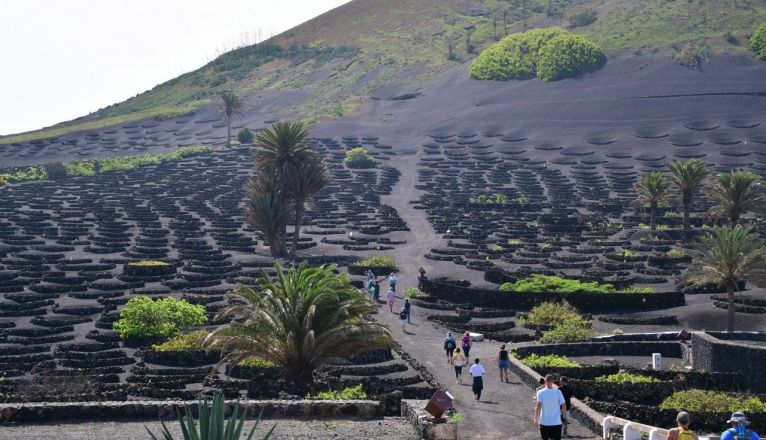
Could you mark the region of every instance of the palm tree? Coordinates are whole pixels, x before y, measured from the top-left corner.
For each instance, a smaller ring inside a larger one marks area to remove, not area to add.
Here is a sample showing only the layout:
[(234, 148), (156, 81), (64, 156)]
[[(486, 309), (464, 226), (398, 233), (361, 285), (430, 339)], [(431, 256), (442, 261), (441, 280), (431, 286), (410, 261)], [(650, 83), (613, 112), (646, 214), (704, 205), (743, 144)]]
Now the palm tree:
[(759, 176), (753, 173), (741, 171), (730, 171), (732, 172), (719, 174), (710, 186), (708, 197), (716, 202), (716, 206), (710, 209), (709, 214), (716, 216), (725, 216), (729, 218), (731, 227), (736, 226), (741, 216), (752, 209), (758, 207), (766, 200)]
[(286, 379), (305, 383), (311, 380), (314, 369), (332, 358), (347, 358), (375, 347), (389, 347), (392, 343), (391, 331), (383, 324), (366, 320), (363, 316), (375, 312), (376, 306), (350, 284), (347, 274), (334, 274), (335, 266), (310, 267), (304, 262), (285, 272), (275, 263), (276, 276), (274, 281), (265, 274), (258, 279), (258, 291), (241, 285), (231, 294), (241, 302), (219, 312), (217, 319), (228, 318), (239, 318), (211, 333), (206, 340), (206, 346), (228, 352), (226, 360), (236, 361), (255, 355), (284, 367)]
[(279, 179), (284, 179), (294, 171), (312, 152), (309, 132), (300, 122), (275, 122), (271, 127), (259, 132), (255, 137), (256, 145), (261, 148), (255, 152), (256, 168), (260, 170), (271, 169), (278, 173)]
[(638, 198), (642, 205), (648, 205), (650, 210), (650, 226), (651, 230), (656, 230), (656, 212), (658, 205), (666, 200), (667, 196), (668, 180), (661, 172), (655, 172), (643, 174), (635, 184), (635, 188), (638, 194)]
[(300, 163), (296, 170), (292, 173), (287, 175), (287, 194), (294, 203), (295, 227), (293, 236), (292, 253), (295, 254), (298, 248), (301, 227), (306, 203), (310, 197), (322, 190), (330, 181), (330, 175), (321, 158), (315, 154), (311, 154), (307, 159)]
[(735, 311), (734, 294), (738, 289), (739, 282), (748, 281), (758, 285), (766, 284), (766, 251), (763, 240), (749, 227), (736, 226), (732, 228), (716, 226), (711, 233), (701, 237), (694, 251), (694, 258), (691, 265), (684, 276), (684, 281), (692, 285), (700, 286), (710, 284), (725, 286), (727, 291), (728, 301), (727, 332), (734, 332), (735, 320)]
[(287, 253), (284, 238), (284, 231), (291, 214), (289, 202), (276, 177), (275, 173), (264, 171), (248, 181), (246, 185), (246, 192), (248, 199), (246, 210), (246, 219), (250, 224), (263, 233), (269, 243), (271, 255), (276, 258), (284, 257)]
[(227, 119), (227, 147), (230, 147), (231, 135), (231, 121), (232, 117), (241, 117), (244, 105), (241, 99), (237, 95), (230, 91), (225, 91), (220, 94), (220, 112), (225, 115)]
[(680, 192), (683, 208), (683, 227), (685, 231), (690, 229), (689, 213), (692, 200), (694, 194), (707, 175), (706, 163), (700, 159), (693, 158), (681, 163), (677, 158), (665, 166), (671, 171), (670, 182)]

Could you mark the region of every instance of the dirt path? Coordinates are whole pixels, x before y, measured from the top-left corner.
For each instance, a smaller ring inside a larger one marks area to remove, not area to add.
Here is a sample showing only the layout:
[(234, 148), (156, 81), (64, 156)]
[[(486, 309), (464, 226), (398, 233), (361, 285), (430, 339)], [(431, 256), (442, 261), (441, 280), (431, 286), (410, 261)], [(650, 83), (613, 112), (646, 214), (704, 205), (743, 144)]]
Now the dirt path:
[[(396, 338), (403, 348), (429, 369), (456, 399), (455, 406), (465, 416), (460, 428), (460, 437), (467, 439), (507, 439), (530, 440), (541, 438), (533, 423), (533, 391), (511, 373), (511, 384), (500, 382), (496, 361), (498, 346), (494, 341), (476, 342), (471, 352), (471, 358), (479, 357), (487, 370), (485, 378), (485, 388), (480, 401), (475, 400), (470, 387), (470, 377), (465, 370), (463, 377), (463, 385), (456, 384), (453, 368), (446, 363), (446, 356), (442, 348), (443, 340), (448, 330), (425, 319), (425, 310), (414, 306), (411, 325), (407, 325), (406, 333), (402, 332), (397, 313), (389, 313), (386, 305), (381, 305), (377, 319), (388, 324), (393, 330)], [(400, 294), (408, 287), (417, 285), (418, 268), (430, 269), (429, 261), (423, 257), (426, 252), (440, 243), (441, 238), (435, 234), (427, 219), (424, 211), (415, 209), (409, 201), (418, 199), (416, 157), (401, 157), (391, 161), (390, 165), (398, 168), (402, 174), (391, 195), (383, 198), (382, 202), (393, 206), (407, 223), (411, 230), (407, 235), (408, 243), (396, 250), (396, 259), (401, 271), (399, 278)], [(568, 438), (579, 439), (598, 439), (591, 431), (576, 422), (570, 425)], [(401, 308), (402, 298), (397, 300), (396, 308)]]

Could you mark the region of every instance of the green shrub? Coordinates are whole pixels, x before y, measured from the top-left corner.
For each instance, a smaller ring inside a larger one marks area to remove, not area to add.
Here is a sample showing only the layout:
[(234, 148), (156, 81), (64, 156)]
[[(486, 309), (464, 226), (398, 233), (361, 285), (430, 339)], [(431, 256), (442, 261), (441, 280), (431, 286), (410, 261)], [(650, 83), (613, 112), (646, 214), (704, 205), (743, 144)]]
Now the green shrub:
[(527, 324), (538, 326), (543, 326), (552, 328), (570, 321), (575, 321), (577, 320), (584, 321), (583, 319), (572, 306), (566, 303), (559, 303), (545, 302), (533, 308), (528, 315), (526, 320)]
[(534, 29), (523, 33), (511, 35), (485, 49), (470, 65), (468, 71), (471, 78), (482, 80), (530, 79), (536, 76), (547, 81), (559, 79), (589, 71), (601, 65), (606, 59), (600, 47), (582, 37), (571, 34), (558, 28), (549, 28), (545, 29)]
[(568, 357), (559, 355), (542, 355), (532, 354), (520, 360), (521, 362), (532, 369), (551, 368), (579, 368), (582, 366), (578, 363), (570, 360)]
[(178, 300), (172, 297), (161, 298), (155, 301), (147, 296), (139, 296), (129, 300), (120, 314), (120, 319), (114, 323), (113, 328), (122, 338), (133, 337), (164, 337), (173, 336), (190, 327), (204, 324), (207, 320), (204, 306), (191, 304), (184, 300)]
[(239, 361), (238, 365), (245, 367), (249, 367), (253, 368), (257, 367), (266, 368), (275, 368), (279, 365), (271, 361), (264, 359), (259, 356), (254, 355), (245, 358)]
[(252, 144), (254, 140), (254, 134), (249, 128), (245, 127), (238, 132), (237, 136), (237, 140), (242, 144)]
[(360, 146), (349, 150), (347, 152), (344, 159), (344, 164), (349, 168), (361, 169), (368, 168), (373, 168), (377, 165), (374, 159), (365, 148)]
[(156, 344), (152, 346), (152, 349), (159, 352), (170, 352), (193, 351), (201, 350), (204, 339), (207, 337), (208, 333), (204, 330), (200, 330), (175, 336), (160, 344)]
[(596, 382), (623, 383), (646, 383), (659, 382), (658, 379), (647, 376), (640, 375), (626, 372), (620, 372), (615, 374), (600, 376), (596, 378)]
[(766, 60), (766, 23), (763, 23), (758, 27), (756, 31), (751, 37), (748, 42), (748, 48), (755, 53), (757, 58), (761, 60)]
[(681, 65), (694, 69), (698, 69), (701, 65), (706, 55), (705, 48), (688, 42), (675, 56), (674, 59)]
[(566, 322), (545, 333), (540, 340), (543, 343), (571, 343), (587, 341), (590, 337), (590, 331), (588, 327), (577, 323), (578, 322)]
[(513, 292), (532, 293), (550, 292), (559, 293), (576, 293), (580, 292), (593, 293), (653, 293), (655, 289), (644, 287), (637, 287), (633, 286), (619, 290), (610, 284), (600, 284), (596, 282), (585, 282), (577, 280), (539, 274), (536, 274), (518, 281), (505, 283), (500, 286), (500, 290)]
[(756, 397), (752, 396), (738, 396), (722, 392), (710, 391), (695, 389), (690, 390), (678, 391), (667, 398), (660, 404), (660, 408), (672, 410), (683, 410), (695, 412), (708, 412), (727, 413), (736, 411), (755, 412), (762, 412), (766, 411), (766, 404)]
[(47, 178), (53, 180), (59, 180), (67, 177), (67, 170), (65, 166), (62, 162), (52, 162), (44, 165), (45, 170), (47, 175)]
[(11, 168), (7, 171), (0, 174), (0, 181), (4, 181), (7, 185), (9, 183), (40, 180), (46, 180), (48, 177), (44, 166), (30, 166), (25, 168)]
[(358, 267), (371, 268), (397, 268), (395, 260), (393, 258), (379, 255), (376, 255), (361, 261), (353, 263), (352, 266)]
[(309, 396), (310, 399), (319, 400), (353, 400), (366, 399), (368, 397), (361, 384), (359, 384), (353, 387), (348, 387), (338, 391), (332, 391), (322, 392)]
[(672, 258), (679, 258), (685, 256), (685, 252), (682, 250), (676, 249), (672, 249), (666, 252), (666, 256)]
[(137, 267), (163, 267), (171, 265), (166, 262), (155, 260), (142, 260), (135, 262), (129, 262), (127, 265)]
[(105, 172), (136, 169), (140, 166), (151, 165), (158, 165), (170, 161), (176, 161), (188, 157), (203, 154), (207, 154), (214, 151), (212, 147), (204, 146), (191, 146), (178, 149), (172, 152), (161, 154), (146, 154), (138, 156), (128, 156), (109, 158), (98, 161), (100, 172)]
[(64, 164), (66, 171), (67, 176), (75, 177), (79, 176), (82, 177), (88, 177), (96, 175), (96, 170), (95, 163), (91, 161), (81, 161), (77, 162), (68, 162)]
[(429, 296), (415, 287), (410, 287), (405, 290), (405, 293), (406, 297), (411, 299), (416, 298), (424, 297)]
[(594, 9), (573, 14), (569, 18), (570, 28), (587, 26), (593, 23), (597, 20), (597, 13)]

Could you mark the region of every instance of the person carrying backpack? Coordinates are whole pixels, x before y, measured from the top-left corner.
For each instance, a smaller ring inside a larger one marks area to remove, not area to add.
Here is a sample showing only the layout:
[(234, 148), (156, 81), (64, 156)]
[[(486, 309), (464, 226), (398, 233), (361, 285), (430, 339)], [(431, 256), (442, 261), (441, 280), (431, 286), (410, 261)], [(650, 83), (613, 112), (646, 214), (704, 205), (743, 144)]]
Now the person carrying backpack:
[(760, 440), (760, 437), (753, 431), (747, 428), (750, 423), (743, 412), (733, 412), (731, 417), (728, 421), (731, 425), (731, 427), (722, 433), (720, 440)]
[(406, 328), (407, 318), (408, 314), (404, 307), (402, 308), (399, 314), (400, 323), (402, 328), (402, 331), (406, 333)]
[(456, 384), (462, 384), (462, 369), (466, 362), (466, 357), (461, 353), (460, 348), (456, 348), (453, 356), (450, 362), (454, 367), (456, 378)]
[(677, 422), (677, 427), (669, 430), (665, 440), (699, 440), (697, 434), (689, 429), (690, 419), (690, 415), (686, 412), (682, 411), (678, 413), (676, 420)]
[(408, 297), (407, 299), (406, 297), (404, 304), (404, 309), (407, 315), (407, 323), (411, 323), (411, 318), (410, 320), (411, 314), (411, 304)]
[(452, 360), (454, 352), (457, 346), (454, 338), (450, 332), (448, 332), (446, 337), (444, 341), (443, 347), (446, 352), (447, 356), (447, 361), (449, 365)]

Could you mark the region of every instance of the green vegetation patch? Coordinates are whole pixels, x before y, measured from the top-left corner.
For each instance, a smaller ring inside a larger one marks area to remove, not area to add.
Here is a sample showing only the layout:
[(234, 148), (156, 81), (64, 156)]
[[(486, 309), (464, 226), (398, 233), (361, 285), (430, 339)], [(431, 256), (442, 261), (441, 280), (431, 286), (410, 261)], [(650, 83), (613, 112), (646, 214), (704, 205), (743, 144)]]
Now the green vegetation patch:
[(397, 268), (395, 260), (393, 258), (379, 255), (376, 255), (364, 260), (356, 262), (351, 265), (355, 267), (372, 268)]
[(755, 53), (757, 58), (761, 60), (766, 60), (766, 23), (763, 23), (758, 27), (756, 31), (749, 40), (748, 44), (748, 48)]
[(367, 394), (363, 389), (361, 384), (355, 385), (357, 386), (344, 388), (343, 390), (322, 392), (307, 396), (311, 399), (318, 400), (354, 400), (367, 399)]
[(141, 296), (130, 299), (120, 314), (120, 319), (114, 323), (113, 328), (122, 338), (135, 337), (164, 337), (175, 336), (181, 331), (191, 327), (204, 324), (207, 320), (204, 306), (192, 304), (184, 300), (178, 300), (172, 297), (168, 297), (154, 300), (147, 296)]
[(582, 317), (572, 306), (566, 303), (549, 303), (541, 304), (533, 308), (526, 319), (526, 325), (540, 326), (550, 328), (541, 338), (541, 342), (546, 343), (563, 343), (582, 342), (588, 340), (590, 333), (591, 322)]
[(200, 330), (175, 336), (160, 344), (156, 344), (152, 346), (152, 349), (159, 352), (172, 352), (195, 351), (201, 350), (203, 346), (203, 342), (208, 334), (205, 330)]
[(129, 266), (140, 267), (163, 267), (170, 266), (170, 264), (162, 261), (154, 260), (141, 260), (143, 261), (131, 262), (128, 263)]
[(535, 29), (522, 33), (512, 34), (484, 50), (469, 66), (468, 72), (471, 78), (482, 80), (521, 80), (537, 77), (546, 81), (551, 81), (574, 76), (596, 69), (602, 65), (606, 59), (604, 52), (599, 46), (580, 36), (575, 35), (558, 28), (548, 28), (544, 29)]
[(650, 383), (659, 382), (658, 379), (647, 376), (640, 375), (627, 372), (619, 372), (614, 374), (608, 375), (600, 376), (596, 378), (596, 382), (619, 383)]
[(376, 161), (365, 148), (360, 146), (349, 150), (347, 152), (344, 159), (344, 164), (349, 168), (359, 169), (372, 168), (376, 167)]
[(560, 355), (542, 355), (532, 354), (520, 360), (521, 362), (532, 369), (549, 368), (553, 367), (564, 368), (580, 368), (583, 366), (578, 363), (570, 360), (568, 357)]
[(660, 408), (671, 410), (682, 410), (696, 412), (704, 412), (727, 413), (736, 411), (755, 412), (762, 412), (766, 411), (766, 404), (758, 398), (754, 396), (739, 396), (727, 393), (721, 392), (692, 389), (693, 390), (678, 391), (667, 398), (660, 404)]
[(597, 282), (585, 282), (583, 281), (539, 274), (536, 274), (529, 277), (513, 282), (504, 283), (500, 287), (501, 291), (528, 293), (544, 293), (542, 292), (567, 293), (652, 293), (655, 291), (651, 288), (645, 288), (633, 287), (619, 290), (609, 283), (601, 284)]
[(238, 364), (240, 366), (252, 368), (274, 368), (278, 366), (277, 364), (273, 362), (256, 355), (251, 355), (239, 361)]

